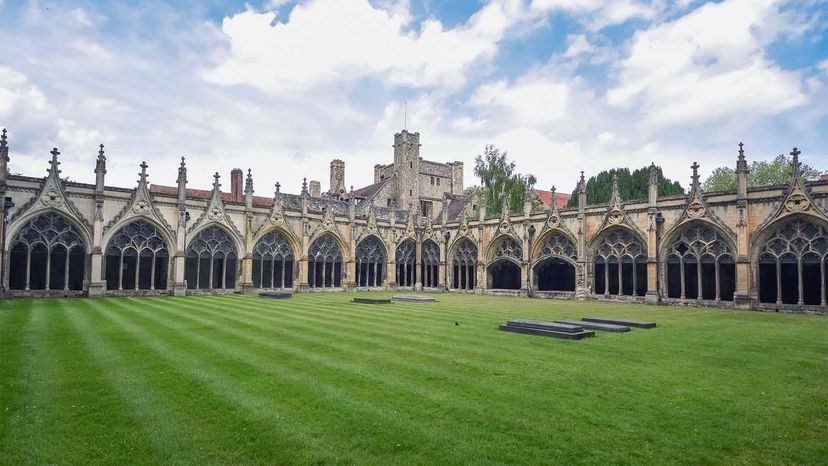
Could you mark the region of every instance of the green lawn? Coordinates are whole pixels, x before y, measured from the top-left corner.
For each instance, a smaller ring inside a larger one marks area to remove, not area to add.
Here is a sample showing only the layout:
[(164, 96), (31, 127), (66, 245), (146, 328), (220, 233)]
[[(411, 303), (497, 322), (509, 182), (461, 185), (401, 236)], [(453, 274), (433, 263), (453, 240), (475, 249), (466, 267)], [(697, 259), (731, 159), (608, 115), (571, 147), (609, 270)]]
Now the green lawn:
[[(353, 293), (296, 295), (292, 300), (267, 300), (251, 296), (0, 301), (0, 464), (439, 464), (570, 463), (691, 464), (826, 464), (828, 460), (828, 317), (439, 294), (439, 304), (352, 305)], [(497, 325), (511, 318), (578, 318), (588, 315), (604, 315), (656, 321), (659, 328), (622, 334), (598, 333), (596, 338), (570, 341), (500, 332)]]

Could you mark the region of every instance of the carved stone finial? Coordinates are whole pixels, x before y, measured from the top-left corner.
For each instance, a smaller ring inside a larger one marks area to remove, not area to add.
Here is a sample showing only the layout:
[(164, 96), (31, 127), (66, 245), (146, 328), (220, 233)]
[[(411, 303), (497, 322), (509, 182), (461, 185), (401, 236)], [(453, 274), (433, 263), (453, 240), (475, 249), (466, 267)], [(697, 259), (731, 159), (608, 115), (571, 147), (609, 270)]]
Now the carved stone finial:
[(280, 190), (281, 186), (279, 182), (277, 181), (275, 185), (276, 190), (275, 192), (277, 195), (280, 194)]
[(308, 192), (307, 177), (303, 178), (302, 190), (302, 194), (307, 194)]
[(177, 183), (185, 183), (187, 182), (186, 175), (186, 169), (185, 158), (183, 155), (181, 158), (181, 162), (178, 170), (178, 174)]
[(105, 160), (104, 149), (104, 144), (100, 144), (99, 147), (99, 154), (98, 152), (99, 157)]
[(220, 175), (217, 171), (214, 174), (214, 179), (213, 188), (214, 192), (220, 192), (220, 187), (221, 185), (219, 181), (220, 179)]
[(802, 153), (795, 146), (790, 153), (792, 157), (792, 161), (793, 175), (797, 177), (800, 176), (800, 171), (801, 165), (799, 161), (799, 155)]
[(691, 166), (692, 171), (693, 169), (692, 181), (692, 185), (693, 189), (694, 189), (698, 188), (699, 184), (699, 179), (698, 168), (700, 167), (698, 163), (694, 161), (694, 162)]
[(93, 173), (100, 174), (106, 174), (106, 159), (104, 151), (104, 145), (100, 143), (98, 155), (96, 162), (96, 167)]
[(748, 173), (748, 167), (747, 162), (745, 156), (744, 148), (744, 144), (740, 141), (739, 146), (737, 162), (737, 172)]
[(253, 188), (252, 169), (248, 169), (248, 171), (245, 184), (245, 193), (246, 195), (251, 194), (251, 196), (254, 191)]
[(7, 129), (3, 128), (0, 134), (0, 156), (3, 157), (4, 161), (9, 162), (8, 155), (8, 146), (7, 141), (6, 130)]
[(741, 142), (737, 145), (739, 145), (739, 149), (738, 154), (739, 152), (739, 158), (742, 159), (744, 158), (744, 151), (743, 146), (744, 146), (742, 142)]
[(0, 135), (0, 147), (6, 148), (7, 144), (7, 132), (6, 128), (2, 128), (2, 132)]
[(59, 175), (60, 171), (58, 168), (59, 164), (58, 157), (60, 153), (57, 148), (53, 148), (51, 152), (52, 158), (50, 162), (51, 167), (49, 171), (50, 173), (54, 172), (55, 175)]
[(143, 183), (142, 184), (146, 182), (147, 175), (146, 170), (148, 166), (145, 161), (141, 161), (143, 162), (138, 166), (141, 168), (141, 172), (139, 174), (139, 183)]
[(579, 194), (585, 194), (586, 192), (586, 183), (584, 174), (584, 170), (580, 172), (580, 177), (578, 185), (579, 189)]
[(652, 185), (657, 185), (658, 183), (658, 168), (653, 161), (651, 164), (649, 168), (649, 184)]
[(616, 172), (612, 179), (612, 188), (610, 202), (610, 206), (616, 206), (620, 205), (620, 197), (618, 185), (618, 177)]

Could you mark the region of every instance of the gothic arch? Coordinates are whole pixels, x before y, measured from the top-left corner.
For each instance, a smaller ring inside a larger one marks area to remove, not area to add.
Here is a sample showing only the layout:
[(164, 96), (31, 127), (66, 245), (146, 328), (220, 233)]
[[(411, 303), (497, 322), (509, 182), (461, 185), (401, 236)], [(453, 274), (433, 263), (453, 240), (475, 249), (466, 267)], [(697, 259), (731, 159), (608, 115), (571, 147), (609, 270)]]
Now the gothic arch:
[(340, 242), (337, 239), (336, 235), (330, 234), (320, 234), (313, 241), (309, 243), (308, 254), (308, 283), (310, 288), (320, 289), (337, 288), (341, 287), (344, 273), (343, 267), (345, 260)]
[(293, 252), (294, 256), (298, 258), (301, 254), (301, 242), (291, 230), (285, 226), (279, 225), (271, 225), (260, 229), (255, 233), (249, 246), (250, 251), (246, 251), (252, 254), (254, 247), (267, 235), (273, 233), (277, 233), (283, 236)]
[(509, 260), (519, 266), (523, 263), (523, 241), (514, 235), (509, 233), (504, 233), (495, 237), (489, 244), (485, 258), (487, 265), (502, 260)]
[(131, 217), (127, 222), (121, 222), (108, 236), (106, 245), (103, 249), (105, 262), (103, 269), (108, 289), (129, 290), (167, 290), (171, 260), (175, 252), (170, 246), (176, 244), (166, 237), (162, 226), (148, 218), (142, 217)]
[(210, 222), (198, 228), (188, 235), (188, 241), (185, 252), (185, 277), (188, 289), (217, 290), (228, 290), (235, 289), (238, 278), (241, 261), (240, 251), (244, 251), (239, 246), (238, 238), (223, 225), (217, 222)]
[(421, 253), (421, 281), (424, 287), (429, 288), (433, 288), (438, 287), (439, 268), (441, 261), (441, 253), (439, 244), (436, 241), (429, 239), (422, 241), (420, 255)]
[(577, 250), (576, 243), (562, 230), (549, 230), (541, 236), (537, 242), (533, 253), (535, 257), (532, 264), (533, 287), (539, 291), (575, 291), (576, 285)]
[(252, 248), (250, 254), (252, 258), (252, 279), (254, 288), (275, 288), (284, 289), (293, 287), (296, 268), (296, 250), (290, 243), (289, 237), (279, 228), (272, 228), (263, 234), (259, 235)]
[(336, 230), (328, 230), (320, 229), (310, 236), (307, 243), (309, 249), (315, 243), (325, 237), (330, 237), (332, 241), (336, 244), (344, 261), (348, 260), (352, 257), (350, 253), (350, 249), (347, 243)]
[(592, 238), (587, 249), (592, 266), (593, 276), (593, 294), (606, 296), (617, 295), (641, 296), (646, 293), (647, 271), (646, 265), (647, 255), (646, 243), (639, 233), (625, 225), (614, 225), (604, 229)]
[(143, 221), (152, 225), (161, 235), (168, 247), (174, 254), (174, 247), (176, 244), (176, 239), (175, 235), (167, 226), (162, 224), (152, 217), (144, 215), (139, 215), (121, 219), (118, 222), (118, 223), (109, 228), (104, 234), (101, 241), (103, 251), (106, 251), (113, 238), (120, 233), (123, 228), (128, 225), (137, 221)]
[(417, 243), (415, 239), (410, 237), (405, 237), (400, 241), (395, 249), (396, 281), (397, 285), (403, 287), (413, 287), (417, 282), (418, 273), (416, 269), (417, 259)]
[(7, 227), (5, 240), (6, 242), (5, 247), (7, 252), (11, 246), (12, 239), (19, 234), (20, 230), (24, 228), (30, 221), (42, 215), (53, 214), (60, 216), (64, 220), (70, 223), (76, 230), (83, 241), (83, 245), (87, 253), (91, 250), (92, 240), (91, 234), (87, 226), (81, 223), (76, 219), (71, 216), (67, 215), (64, 211), (56, 209), (47, 209), (43, 210), (38, 210), (30, 211), (16, 219)]
[(751, 245), (751, 262), (756, 265), (752, 274), (753, 291), (759, 302), (766, 305), (826, 305), (826, 296), (828, 285), (828, 221), (819, 216), (804, 212), (783, 216), (770, 223), (757, 233)]
[(356, 245), (354, 253), (354, 260), (356, 263), (356, 280), (357, 286), (368, 287), (379, 287), (383, 285), (387, 273), (388, 253), (387, 247), (382, 239), (378, 236), (374, 234), (367, 234)]
[(22, 217), (17, 223), (16, 227), (7, 238), (8, 263), (6, 280), (10, 289), (31, 290), (82, 290), (84, 281), (87, 277), (86, 264), (88, 244), (77, 224), (59, 211), (42, 210), (35, 214)]
[(232, 241), (236, 250), (236, 254), (242, 258), (246, 250), (244, 246), (244, 241), (235, 230), (230, 228), (222, 222), (210, 221), (211, 222), (206, 222), (200, 225), (191, 231), (187, 232), (186, 239), (185, 250), (189, 249), (190, 246), (194, 240), (198, 237), (201, 232), (210, 228), (215, 227), (222, 230)]
[(478, 247), (470, 238), (462, 237), (457, 239), (452, 247), (452, 252), (449, 256), (449, 260), (452, 265), (452, 278), (451, 285), (453, 289), (462, 290), (474, 290), (476, 283), (476, 267), (478, 263)]
[(662, 291), (667, 298), (682, 299), (713, 300), (733, 301), (736, 285), (736, 265), (737, 251), (735, 242), (727, 231), (714, 222), (704, 219), (692, 219), (681, 224), (669, 232), (661, 241), (659, 271), (661, 275)]

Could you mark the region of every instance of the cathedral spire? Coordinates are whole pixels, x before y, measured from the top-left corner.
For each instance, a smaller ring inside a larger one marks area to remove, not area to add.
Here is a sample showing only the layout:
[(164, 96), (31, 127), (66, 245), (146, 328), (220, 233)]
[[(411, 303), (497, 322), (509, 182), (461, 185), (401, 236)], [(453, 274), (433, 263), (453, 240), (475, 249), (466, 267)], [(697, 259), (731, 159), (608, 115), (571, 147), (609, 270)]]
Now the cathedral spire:
[(254, 191), (253, 186), (252, 169), (248, 169), (248, 172), (246, 177), (244, 195), (245, 193), (245, 203), (248, 209), (252, 207), (253, 195)]

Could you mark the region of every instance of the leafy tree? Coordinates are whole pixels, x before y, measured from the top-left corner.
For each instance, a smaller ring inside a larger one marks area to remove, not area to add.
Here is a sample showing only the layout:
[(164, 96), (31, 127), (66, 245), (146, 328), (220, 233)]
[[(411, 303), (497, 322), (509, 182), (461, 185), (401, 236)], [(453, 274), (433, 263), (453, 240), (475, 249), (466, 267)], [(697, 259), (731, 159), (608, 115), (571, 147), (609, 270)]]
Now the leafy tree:
[(500, 215), (502, 208), (501, 194), (505, 192), (509, 202), (511, 213), (517, 213), (522, 210), (525, 197), (536, 182), (535, 176), (530, 174), (525, 175), (517, 172), (515, 163), (508, 160), (506, 151), (501, 153), (499, 149), (492, 145), (486, 145), (482, 154), (476, 155), (474, 173), (481, 181), (480, 191), (481, 201), (486, 207), (487, 213)]
[[(770, 161), (753, 161), (749, 167), (748, 180), (748, 187), (757, 187), (788, 184), (792, 171), (792, 159), (782, 154), (780, 154)], [(736, 174), (734, 169), (729, 167), (719, 167), (705, 180), (702, 187), (705, 192), (736, 191)], [(805, 180), (814, 180), (819, 178), (820, 172), (806, 164), (802, 163), (799, 168)]]
[[(622, 201), (626, 201), (647, 199), (649, 192), (650, 167), (644, 167), (635, 170), (631, 174), (628, 168), (621, 168), (602, 171), (597, 175), (588, 179), (586, 185), (588, 204), (592, 205), (608, 203), (612, 193), (612, 180), (614, 175), (618, 175), (618, 189)], [(674, 182), (664, 177), (661, 168), (657, 167), (659, 195), (666, 196), (684, 194), (684, 190), (678, 182)], [(577, 184), (568, 203), (569, 207), (578, 206), (578, 189)]]

